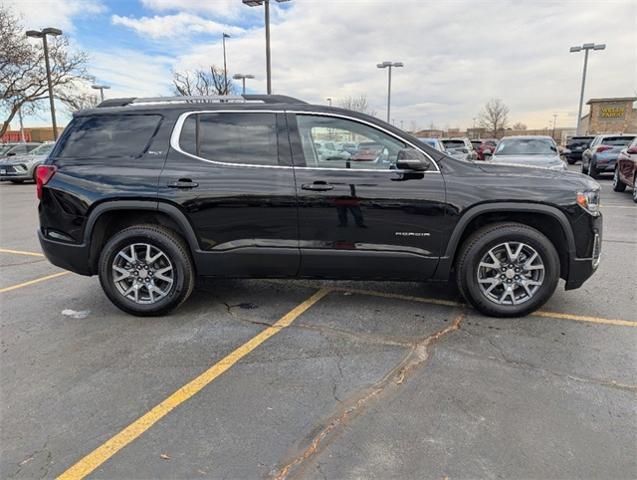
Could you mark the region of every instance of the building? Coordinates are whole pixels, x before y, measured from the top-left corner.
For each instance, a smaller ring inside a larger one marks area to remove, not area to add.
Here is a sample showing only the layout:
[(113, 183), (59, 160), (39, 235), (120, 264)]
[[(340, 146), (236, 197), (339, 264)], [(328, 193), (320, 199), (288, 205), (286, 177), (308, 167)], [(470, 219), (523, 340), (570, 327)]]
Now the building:
[[(53, 141), (53, 127), (34, 127), (32, 128), (24, 128), (24, 141), (29, 142), (38, 142)], [(20, 130), (13, 130), (9, 129), (4, 134), (0, 140), (0, 143), (19, 142), (22, 140)], [(58, 127), (58, 137), (63, 132), (64, 128), (62, 127)]]
[(590, 112), (581, 119), (581, 123), (580, 132), (588, 134), (617, 133), (633, 133), (637, 132), (637, 108), (635, 108), (635, 104), (637, 97), (623, 97), (619, 98), (606, 98), (590, 99), (587, 103)]

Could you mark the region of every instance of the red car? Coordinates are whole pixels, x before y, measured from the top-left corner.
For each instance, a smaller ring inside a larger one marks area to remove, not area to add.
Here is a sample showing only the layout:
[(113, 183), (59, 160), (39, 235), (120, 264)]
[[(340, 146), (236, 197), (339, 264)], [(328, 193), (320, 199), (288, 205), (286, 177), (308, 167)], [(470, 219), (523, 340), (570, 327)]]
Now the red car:
[(618, 192), (623, 192), (626, 188), (628, 186), (632, 187), (633, 199), (637, 204), (637, 136), (627, 147), (622, 150), (619, 154), (614, 173), (613, 184), (613, 189)]
[(470, 140), (477, 154), (477, 160), (485, 160), (484, 156), (484, 152), (487, 151), (493, 154), (494, 151), (497, 144), (497, 140), (493, 139), (481, 139), (477, 140)]

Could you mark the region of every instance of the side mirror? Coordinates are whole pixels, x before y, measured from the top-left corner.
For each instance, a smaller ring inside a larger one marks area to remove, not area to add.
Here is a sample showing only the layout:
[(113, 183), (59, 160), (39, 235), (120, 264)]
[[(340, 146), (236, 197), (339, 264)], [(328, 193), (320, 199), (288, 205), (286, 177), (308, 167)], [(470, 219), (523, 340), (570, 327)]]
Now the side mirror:
[(14, 156), (16, 156), (16, 152), (9, 152), (7, 155), (7, 157)]
[(397, 156), (396, 167), (399, 169), (407, 170), (424, 171), (428, 170), (431, 165), (429, 160), (420, 152), (412, 148), (407, 148), (399, 151)]
[(491, 150), (484, 150), (482, 153), (483, 158), (486, 160), (492, 157), (493, 154)]

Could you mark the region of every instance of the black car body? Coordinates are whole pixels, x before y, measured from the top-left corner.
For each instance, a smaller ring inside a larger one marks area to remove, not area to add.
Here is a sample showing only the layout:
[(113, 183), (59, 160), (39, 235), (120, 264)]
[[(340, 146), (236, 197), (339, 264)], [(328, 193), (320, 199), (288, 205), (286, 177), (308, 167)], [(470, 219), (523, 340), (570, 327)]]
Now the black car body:
[[(191, 263), (192, 275), (211, 277), (281, 277), (351, 279), (448, 280), (454, 271), (459, 277), (483, 238), (511, 238), (532, 248), (522, 255), (528, 261), (535, 250), (545, 262), (546, 274), (566, 279), (566, 289), (578, 288), (597, 268), (603, 221), (596, 207), (600, 188), (593, 180), (577, 173), (458, 160), (422, 144), (418, 139), (376, 118), (346, 110), (308, 104), (283, 96), (247, 96), (238, 101), (197, 101), (164, 99), (108, 101), (98, 108), (76, 114), (44, 166), (38, 169), (40, 240), (47, 258), (57, 266), (85, 275), (99, 274), (106, 293), (120, 308), (138, 315), (162, 313), (176, 305), (138, 306), (134, 282), (152, 282), (151, 275), (179, 262)], [(358, 142), (375, 141), (385, 146), (382, 155), (394, 163), (358, 161), (348, 158), (321, 161), (314, 150), (316, 138), (329, 133)], [(480, 310), (493, 315), (520, 315), (539, 305), (534, 301), (516, 305), (515, 295), (494, 306), (475, 298), (465, 281), (460, 279), (461, 292)], [(502, 257), (497, 264), (497, 279), (491, 270), (483, 271), (485, 282), (499, 283), (495, 291), (506, 295), (507, 284), (518, 278), (512, 262)], [(173, 238), (159, 267), (148, 260), (162, 251), (160, 234)], [(145, 253), (134, 250), (156, 236), (158, 242)], [(173, 286), (191, 271), (185, 270), (170, 279)], [(130, 229), (137, 244), (121, 240)], [(119, 293), (127, 298), (121, 300), (111, 283), (120, 278)], [(141, 226), (149, 230), (145, 235), (134, 228)], [(162, 301), (174, 294), (167, 290)]]
[(569, 164), (573, 164), (582, 159), (582, 153), (589, 147), (595, 136), (573, 136), (568, 139), (566, 143), (566, 148), (569, 152), (565, 156)]

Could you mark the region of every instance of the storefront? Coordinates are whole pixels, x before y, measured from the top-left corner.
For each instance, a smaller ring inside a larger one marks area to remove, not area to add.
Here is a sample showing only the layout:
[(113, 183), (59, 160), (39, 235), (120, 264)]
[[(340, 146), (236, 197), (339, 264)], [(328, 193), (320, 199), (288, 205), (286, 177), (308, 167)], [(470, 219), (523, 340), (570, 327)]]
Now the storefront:
[(589, 134), (616, 133), (633, 133), (637, 132), (637, 109), (634, 105), (637, 100), (637, 97), (625, 97), (621, 98), (610, 98), (590, 99), (587, 103), (589, 106), (589, 112), (586, 116), (582, 117), (581, 130), (579, 131)]

